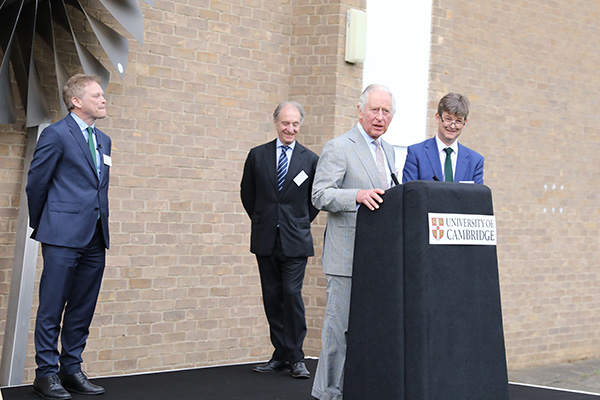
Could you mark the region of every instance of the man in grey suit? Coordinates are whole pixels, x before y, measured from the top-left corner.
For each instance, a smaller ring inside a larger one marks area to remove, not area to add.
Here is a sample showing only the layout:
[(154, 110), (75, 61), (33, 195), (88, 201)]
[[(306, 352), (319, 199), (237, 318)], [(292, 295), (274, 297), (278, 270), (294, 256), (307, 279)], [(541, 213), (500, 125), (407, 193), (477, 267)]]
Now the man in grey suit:
[(327, 279), (327, 302), (322, 333), (322, 347), (312, 392), (313, 396), (321, 400), (342, 400), (344, 367), (346, 352), (346, 333), (348, 325), (357, 208), (362, 205), (375, 212), (383, 201), (381, 195), (396, 181), (394, 149), (380, 138), (386, 132), (395, 112), (395, 101), (391, 92), (386, 86), (374, 84), (367, 87), (360, 97), (358, 107), (359, 123), (344, 134), (326, 143), (318, 163), (312, 191), (312, 202), (317, 209), (328, 211), (322, 261), (323, 270)]

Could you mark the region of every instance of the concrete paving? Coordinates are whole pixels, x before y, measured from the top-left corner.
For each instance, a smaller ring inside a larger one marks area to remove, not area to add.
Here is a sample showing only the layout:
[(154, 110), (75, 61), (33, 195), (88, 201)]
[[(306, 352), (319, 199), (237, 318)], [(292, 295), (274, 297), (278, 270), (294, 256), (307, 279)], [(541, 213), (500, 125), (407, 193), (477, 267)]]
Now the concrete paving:
[(577, 361), (548, 366), (528, 368), (519, 370), (509, 371), (508, 375), (510, 382), (519, 383), (570, 390), (600, 395), (600, 359), (589, 359), (587, 360)]

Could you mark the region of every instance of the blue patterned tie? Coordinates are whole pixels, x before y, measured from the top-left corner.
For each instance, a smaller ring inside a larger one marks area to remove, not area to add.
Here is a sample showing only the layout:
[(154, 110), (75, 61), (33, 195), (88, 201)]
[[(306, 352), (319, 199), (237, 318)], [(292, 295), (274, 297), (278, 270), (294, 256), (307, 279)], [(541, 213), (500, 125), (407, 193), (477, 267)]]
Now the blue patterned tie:
[(280, 146), (282, 150), (278, 161), (277, 170), (277, 174), (278, 188), (280, 192), (283, 187), (288, 167), (288, 161), (286, 153), (290, 146)]

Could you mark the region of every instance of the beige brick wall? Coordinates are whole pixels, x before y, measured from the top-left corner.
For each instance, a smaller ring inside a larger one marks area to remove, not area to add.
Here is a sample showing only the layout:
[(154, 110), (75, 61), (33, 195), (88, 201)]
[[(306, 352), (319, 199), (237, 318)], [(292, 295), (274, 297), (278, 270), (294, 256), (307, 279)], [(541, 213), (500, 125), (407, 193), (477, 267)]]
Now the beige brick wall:
[[(110, 192), (112, 245), (98, 307), (84, 357), (84, 369), (95, 376), (262, 360), (271, 354), (255, 259), (249, 252), (249, 222), (238, 199), (242, 164), (250, 148), (275, 137), (270, 115), (278, 101), (293, 99), (304, 103), (308, 114), (299, 139), (318, 153), (326, 141), (344, 132), (357, 121), (355, 104), (361, 89), (362, 66), (343, 62), (346, 9), (365, 9), (366, 0), (298, 0), (292, 3), (281, 0), (175, 1), (158, 0), (153, 8), (144, 3), (145, 45), (132, 41), (128, 70), (122, 82), (114, 73), (107, 90), (109, 117), (97, 124), (113, 138), (113, 163)], [(481, 2), (434, 0), (429, 105), (430, 123), (439, 97), (450, 90), (469, 95), (473, 110), (461, 141), (486, 156), (486, 183), (492, 188), (499, 227), (499, 262), (509, 367), (514, 368), (600, 355), (600, 295), (598, 279), (599, 237), (598, 150), (598, 132), (599, 55), (591, 38), (598, 36), (599, 3), (583, 0), (554, 2), (552, 7), (540, 0), (510, 4), (496, 0)], [(0, 329), (4, 328), (12, 263), (25, 139), (22, 123), (0, 128)], [(313, 229), (317, 256), (310, 260), (304, 289), (309, 330), (305, 348), (308, 355), (318, 355), (325, 297), (320, 258), (325, 215), (320, 215)], [(86, 1), (86, 9), (130, 37), (95, 1)], [(48, 94), (54, 93), (52, 65), (39, 63)], [(30, 335), (25, 381), (33, 380), (33, 339)], [(80, 37), (109, 66), (108, 61), (90, 33)], [(61, 58), (74, 73), (72, 46), (62, 46)], [(48, 59), (47, 48), (37, 50)]]
[[(354, 102), (360, 93), (362, 66), (344, 64), (345, 16), (348, 7), (364, 7), (364, 1), (321, 2), (251, 1), (157, 1), (154, 8), (144, 5), (145, 41), (143, 46), (132, 40), (127, 74), (122, 82), (114, 73), (107, 90), (109, 117), (97, 123), (113, 139), (110, 203), (111, 248), (99, 301), (84, 358), (84, 369), (94, 376), (253, 361), (269, 358), (272, 351), (262, 305), (255, 258), (249, 251), (249, 222), (239, 200), (239, 184), (243, 163), (250, 148), (275, 137), (271, 114), (278, 102), (292, 98), (306, 104), (309, 115), (301, 132), (301, 141), (316, 151), (331, 138), (347, 129), (356, 117)], [(1, 209), (0, 220), (7, 228), (0, 247), (0, 299), (5, 316), (13, 254), (20, 181), (23, 167), (22, 153), (25, 138), (19, 126), (2, 127), (0, 160), (2, 167)], [(306, 282), (306, 299), (310, 325), (306, 348), (307, 355), (318, 355), (324, 291), (320, 264), (313, 258)], [(109, 66), (105, 56), (81, 18), (74, 15), (74, 24), (89, 33), (78, 35)], [(95, 1), (87, 1), (85, 9), (130, 37)], [(26, 382), (34, 378), (33, 342), (31, 334), (26, 369)], [(52, 65), (41, 62), (49, 93), (53, 91)], [(72, 45), (61, 46), (63, 63), (75, 58)], [(315, 227), (315, 236), (320, 244), (323, 228)], [(76, 66), (68, 65), (70, 72), (77, 72)]]
[(10, 126), (0, 126), (0, 332), (4, 332), (14, 254), (14, 246), (17, 228), (17, 220), (20, 198), (23, 163), (25, 152), (24, 134), (25, 130), (21, 131), (22, 126), (12, 125)]
[[(347, 0), (337, 3), (317, 2), (309, 0), (300, 0), (294, 8), (292, 38), (290, 96), (306, 106), (307, 115), (298, 140), (319, 154), (326, 142), (348, 130), (357, 120), (356, 103), (362, 89), (362, 64), (356, 65), (344, 63), (346, 11), (351, 8), (365, 9), (365, 0)], [(305, 301), (308, 332), (304, 347), (306, 355), (318, 357), (320, 349), (320, 340), (326, 296), (325, 292), (326, 280), (321, 268), (320, 259), (326, 213), (320, 213), (313, 224), (312, 231), (315, 244), (315, 257), (309, 259), (303, 291)]]
[[(470, 118), (460, 141), (486, 156), (484, 181), (493, 191), (499, 238), (498, 251), (508, 365), (515, 368), (600, 356), (600, 191), (598, 183), (600, 146), (598, 100), (600, 89), (600, 53), (593, 38), (599, 36), (600, 2), (583, 0), (546, 2), (541, 0), (510, 2), (495, 0), (487, 1), (435, 0), (433, 9), (429, 104), (429, 119), (432, 123), (438, 98), (447, 92), (454, 91), (468, 95), (472, 104)], [(433, 134), (435, 127), (430, 122), (429, 133)]]

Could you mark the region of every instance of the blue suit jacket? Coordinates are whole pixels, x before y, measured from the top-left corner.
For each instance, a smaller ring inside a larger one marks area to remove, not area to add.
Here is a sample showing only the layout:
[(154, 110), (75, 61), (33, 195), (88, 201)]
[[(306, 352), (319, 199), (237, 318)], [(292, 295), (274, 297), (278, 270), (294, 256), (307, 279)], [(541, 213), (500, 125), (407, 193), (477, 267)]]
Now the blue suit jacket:
[(101, 171), (99, 180), (88, 145), (79, 127), (73, 118), (69, 115), (63, 119), (45, 128), (39, 137), (28, 175), (28, 183), (26, 189), (31, 227), (33, 231), (32, 238), (43, 243), (74, 248), (83, 248), (90, 242), (95, 230), (99, 210), (105, 245), (109, 248), (108, 211), (108, 192), (110, 167), (104, 163), (104, 155), (111, 155), (111, 139), (98, 129), (95, 129), (100, 158)]
[[(403, 171), (403, 183), (415, 180), (433, 180), (434, 175), (441, 180), (443, 175), (442, 168), (436, 143), (435, 138), (430, 138), (420, 143), (409, 146)], [(458, 155), (454, 177), (454, 182), (465, 181), (472, 181), (478, 184), (483, 184), (484, 157), (478, 153), (458, 143)]]

